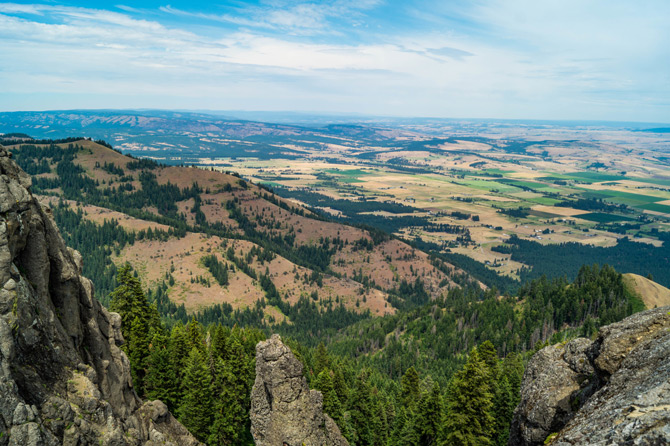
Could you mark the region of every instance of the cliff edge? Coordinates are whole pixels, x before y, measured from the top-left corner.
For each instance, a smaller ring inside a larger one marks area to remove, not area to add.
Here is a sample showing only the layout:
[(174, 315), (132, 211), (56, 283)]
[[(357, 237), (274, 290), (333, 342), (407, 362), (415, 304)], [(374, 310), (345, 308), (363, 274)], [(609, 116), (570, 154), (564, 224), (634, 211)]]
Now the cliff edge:
[(663, 307), (635, 314), (619, 322), (603, 327), (595, 341), (579, 338), (566, 343), (544, 348), (532, 357), (524, 375), (521, 391), (521, 401), (514, 413), (509, 442), (510, 446), (524, 446), (548, 444), (556, 446), (583, 445), (670, 445), (670, 307)]
[(287, 346), (282, 343), (279, 335), (273, 335), (269, 340), (258, 343), (256, 350), (256, 377), (251, 396), (251, 430), (256, 446), (348, 446), (348, 443), (333, 420), (323, 412), (323, 397), (319, 391), (309, 389), (306, 380), (302, 374), (303, 366)]
[(47, 445), (195, 445), (199, 444), (180, 423), (175, 420), (161, 401), (142, 403), (133, 390), (128, 358), (118, 347), (123, 343), (120, 315), (108, 312), (94, 297), (91, 281), (81, 276), (82, 260), (79, 253), (66, 247), (48, 209), (41, 206), (30, 192), (31, 180), (11, 159), (11, 155), (0, 145), (0, 445)]

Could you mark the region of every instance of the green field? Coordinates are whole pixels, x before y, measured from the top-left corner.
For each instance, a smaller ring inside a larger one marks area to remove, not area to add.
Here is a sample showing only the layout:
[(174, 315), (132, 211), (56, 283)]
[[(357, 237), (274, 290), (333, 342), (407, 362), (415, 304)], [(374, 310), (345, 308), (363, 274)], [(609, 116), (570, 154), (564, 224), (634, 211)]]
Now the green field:
[(343, 170), (335, 169), (324, 169), (323, 172), (330, 174), (338, 175), (346, 177), (354, 178), (365, 175), (370, 175), (374, 173), (368, 170), (356, 169)]
[(587, 198), (592, 198), (607, 199), (611, 201), (632, 206), (640, 206), (641, 204), (654, 203), (660, 201), (666, 200), (667, 198), (645, 195), (631, 193), (619, 191), (586, 191), (581, 194)]
[(470, 187), (481, 190), (491, 191), (493, 190), (497, 190), (502, 193), (510, 193), (519, 192), (518, 188), (511, 185), (505, 184), (497, 181), (485, 180), (468, 179), (464, 180), (454, 181), (454, 183)]
[(652, 203), (641, 206), (640, 207), (644, 209), (659, 212), (666, 213), (670, 214), (670, 206), (657, 203)]
[(519, 187), (524, 187), (539, 190), (544, 189), (550, 187), (549, 185), (541, 183), (526, 181), (511, 179), (500, 179), (499, 182)]
[(538, 204), (552, 206), (562, 201), (553, 198), (545, 197), (537, 197), (535, 198), (531, 198), (527, 199), (527, 201)]
[(603, 213), (596, 212), (592, 213), (584, 214), (578, 216), (578, 218), (599, 223), (608, 223), (626, 221), (633, 221), (634, 219), (629, 217), (618, 215)]
[(610, 174), (598, 172), (578, 172), (574, 173), (571, 173), (563, 175), (568, 178), (584, 182), (594, 183), (608, 181), (617, 181), (629, 179), (626, 176)]
[(630, 177), (626, 178), (631, 181), (633, 181), (651, 184), (667, 186), (670, 186), (670, 179), (643, 178)]

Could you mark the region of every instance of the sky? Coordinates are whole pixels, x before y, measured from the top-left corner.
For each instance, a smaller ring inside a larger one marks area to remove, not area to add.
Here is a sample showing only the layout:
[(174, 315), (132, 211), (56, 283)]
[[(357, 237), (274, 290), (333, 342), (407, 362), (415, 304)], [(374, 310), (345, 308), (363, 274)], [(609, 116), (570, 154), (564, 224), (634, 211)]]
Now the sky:
[(589, 120), (670, 122), (670, 1), (664, 0), (359, 0), (163, 1), (105, 2), (93, 1), (0, 3), (0, 110), (109, 109), (254, 110), (360, 114), (413, 117)]

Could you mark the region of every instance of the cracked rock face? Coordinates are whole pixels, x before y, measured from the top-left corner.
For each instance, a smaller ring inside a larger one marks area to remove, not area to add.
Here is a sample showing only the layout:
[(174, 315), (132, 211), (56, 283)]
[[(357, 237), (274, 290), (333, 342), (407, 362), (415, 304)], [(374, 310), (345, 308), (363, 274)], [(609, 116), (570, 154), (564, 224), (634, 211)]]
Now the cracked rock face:
[(524, 375), (521, 392), (521, 401), (515, 412), (508, 445), (542, 445), (550, 434), (557, 434), (550, 444), (558, 446), (581, 445), (670, 445), (670, 306), (639, 313), (601, 329), (595, 341), (580, 338), (563, 345), (546, 347), (533, 356)]
[(296, 358), (288, 347), (282, 343), (279, 335), (273, 335), (271, 339), (259, 343), (256, 348), (256, 377), (251, 396), (251, 430), (256, 446), (348, 446), (348, 443), (333, 420), (323, 412), (323, 397), (319, 391), (310, 390), (302, 373), (303, 369), (302, 363)]
[(92, 283), (81, 275), (82, 260), (80, 254), (66, 247), (47, 208), (43, 208), (30, 193), (31, 179), (11, 160), (8, 152), (0, 145), (0, 433), (0, 446), (11, 445), (35, 446), (40, 445), (198, 445), (197, 441), (172, 416), (160, 401), (143, 404), (133, 390), (128, 359), (118, 346), (123, 342), (119, 314), (108, 312), (94, 297)]

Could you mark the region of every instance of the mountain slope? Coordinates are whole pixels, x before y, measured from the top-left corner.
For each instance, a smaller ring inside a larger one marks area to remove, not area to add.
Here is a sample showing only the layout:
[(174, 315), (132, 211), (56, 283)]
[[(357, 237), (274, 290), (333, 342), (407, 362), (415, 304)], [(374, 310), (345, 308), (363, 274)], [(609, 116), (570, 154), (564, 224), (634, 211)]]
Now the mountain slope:
[[(152, 227), (151, 235), (115, 250), (114, 261), (118, 264), (128, 261), (136, 267), (153, 288), (169, 282), (167, 294), (173, 302), (182, 303), (191, 311), (226, 302), (236, 308), (247, 308), (263, 297), (270, 305), (265, 312), (266, 316), (281, 321), (286, 315), (276, 306), (297, 304), (300, 299), (310, 299), (322, 308), (342, 304), (350, 311), (370, 311), (374, 314), (394, 313), (395, 309), (420, 305), (471, 279), (464, 272), (384, 234), (324, 220), (309, 211), (262, 188), (232, 175), (201, 169), (159, 165), (151, 161), (130, 158), (88, 139), (53, 145), (15, 145), (10, 148), (20, 164), (35, 176), (35, 186), (54, 207), (64, 197), (72, 210), (84, 204), (82, 218), (99, 222), (107, 217), (118, 217), (118, 224), (130, 233)], [(220, 286), (203, 262), (212, 255), (228, 272), (228, 284)], [(153, 231), (167, 229), (174, 231), (168, 236), (154, 236)]]
[(4, 181), (0, 182), (0, 281), (3, 285), (0, 294), (0, 445), (118, 444), (139, 445), (161, 443), (176, 445), (194, 445), (199, 444), (172, 416), (160, 401), (143, 404), (133, 390), (128, 359), (118, 346), (123, 343), (119, 315), (107, 311), (93, 296), (93, 287), (89, 280), (81, 276), (82, 257), (78, 253), (66, 247), (48, 211), (40, 206), (30, 192), (30, 178), (10, 159), (6, 150), (0, 146), (0, 171)]

